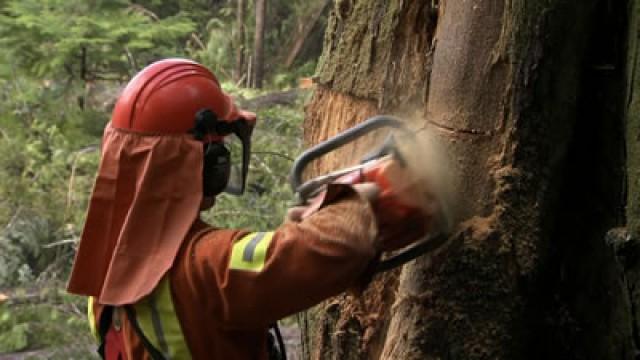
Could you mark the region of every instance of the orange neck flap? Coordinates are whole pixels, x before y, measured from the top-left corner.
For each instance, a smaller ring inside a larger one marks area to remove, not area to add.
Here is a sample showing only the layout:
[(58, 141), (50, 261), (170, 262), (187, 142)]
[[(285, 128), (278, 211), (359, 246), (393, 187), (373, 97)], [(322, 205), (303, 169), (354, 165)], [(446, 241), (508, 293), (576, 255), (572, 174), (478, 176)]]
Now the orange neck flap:
[(68, 292), (96, 297), (100, 303), (114, 305), (130, 304), (149, 294), (172, 265), (180, 246), (197, 218), (202, 197), (202, 143), (193, 139), (190, 135), (164, 135), (142, 134), (114, 128), (110, 125), (105, 129), (102, 148), (102, 156), (85, 224), (68, 287)]

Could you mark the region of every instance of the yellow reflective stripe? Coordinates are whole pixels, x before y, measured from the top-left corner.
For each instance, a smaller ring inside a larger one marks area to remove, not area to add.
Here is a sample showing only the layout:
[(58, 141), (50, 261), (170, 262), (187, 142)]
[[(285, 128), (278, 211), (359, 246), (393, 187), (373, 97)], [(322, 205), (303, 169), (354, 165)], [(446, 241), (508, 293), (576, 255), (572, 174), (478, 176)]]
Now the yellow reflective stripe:
[(96, 341), (100, 342), (101, 340), (99, 336), (97, 327), (96, 326), (95, 316), (94, 309), (94, 297), (90, 296), (88, 298), (87, 310), (87, 314), (89, 323), (90, 330), (92, 335), (95, 339)]
[(186, 344), (181, 327), (180, 323), (174, 308), (171, 293), (170, 284), (167, 277), (164, 278), (166, 279), (159, 284), (159, 293), (157, 305), (159, 314), (162, 321), (162, 325), (164, 329), (165, 340), (168, 345), (170, 358), (177, 359), (190, 359), (191, 355)]
[(144, 334), (155, 348), (163, 353), (166, 359), (191, 359), (191, 355), (184, 339), (179, 320), (174, 309), (168, 277), (165, 276), (151, 294), (135, 305), (136, 315), (140, 327)]
[(244, 236), (240, 240), (233, 244), (231, 255), (229, 268), (231, 269), (258, 272), (262, 271), (264, 266), (268, 247), (275, 232), (259, 232), (257, 233), (251, 233)]

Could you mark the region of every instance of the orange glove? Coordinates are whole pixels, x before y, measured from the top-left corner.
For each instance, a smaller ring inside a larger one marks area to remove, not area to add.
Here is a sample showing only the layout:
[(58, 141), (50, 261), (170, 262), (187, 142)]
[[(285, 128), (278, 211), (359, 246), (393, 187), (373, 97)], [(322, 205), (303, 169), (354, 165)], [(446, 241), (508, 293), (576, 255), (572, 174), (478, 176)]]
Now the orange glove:
[(361, 172), (354, 172), (344, 176), (328, 186), (326, 190), (311, 200), (307, 206), (290, 209), (287, 218), (293, 221), (300, 221), (314, 213), (320, 208), (332, 202), (349, 188), (357, 192), (372, 204), (378, 227), (378, 238), (380, 249), (384, 251), (390, 251), (402, 248), (423, 238), (433, 228), (434, 216), (437, 210), (437, 203), (434, 196), (429, 192), (424, 180), (410, 174), (408, 169), (389, 156), (373, 163), (371, 167), (366, 168)]
[(382, 251), (390, 251), (402, 248), (423, 238), (433, 228), (434, 215), (437, 210), (437, 203), (434, 196), (428, 191), (428, 187), (424, 180), (412, 175), (407, 169), (392, 158), (380, 159), (378, 164), (364, 172), (363, 176), (364, 180), (373, 182), (380, 187), (380, 194), (372, 203), (378, 226)]

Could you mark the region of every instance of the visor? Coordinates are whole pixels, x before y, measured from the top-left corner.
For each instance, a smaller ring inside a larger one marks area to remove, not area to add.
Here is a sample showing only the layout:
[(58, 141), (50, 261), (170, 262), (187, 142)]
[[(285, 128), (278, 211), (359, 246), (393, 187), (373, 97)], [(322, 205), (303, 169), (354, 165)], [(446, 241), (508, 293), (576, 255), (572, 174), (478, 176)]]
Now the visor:
[(214, 142), (223, 141), (228, 146), (232, 156), (232, 164), (241, 164), (241, 168), (237, 168), (231, 169), (231, 175), (227, 186), (224, 191), (233, 195), (242, 195), (246, 186), (246, 181), (248, 173), (251, 153), (251, 138), (256, 119), (255, 114), (247, 111), (237, 111), (234, 105), (234, 110), (230, 116), (225, 119), (219, 119), (215, 113), (209, 109), (203, 109), (196, 114), (195, 127), (189, 131), (196, 139), (205, 142)]

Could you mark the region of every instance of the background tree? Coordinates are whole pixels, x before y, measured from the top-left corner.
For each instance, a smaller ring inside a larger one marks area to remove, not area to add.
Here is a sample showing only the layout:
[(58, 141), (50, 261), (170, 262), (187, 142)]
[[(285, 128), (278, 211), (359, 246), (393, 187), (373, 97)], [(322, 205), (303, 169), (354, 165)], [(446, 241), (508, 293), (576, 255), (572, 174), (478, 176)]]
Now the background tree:
[(176, 52), (177, 42), (186, 38), (194, 29), (195, 23), (186, 16), (179, 14), (160, 19), (147, 10), (120, 0), (94, 3), (79, 1), (52, 0), (47, 2), (35, 1), (9, 1), (0, 18), (1, 44), (4, 49), (11, 54), (10, 61), (29, 71), (32, 75), (51, 78), (65, 74), (70, 79), (77, 79), (87, 82), (98, 80), (122, 80), (136, 72), (140, 67), (158, 58), (161, 53)]
[[(291, 159), (301, 147), (301, 104), (292, 96), (277, 106), (259, 91), (239, 88), (231, 81), (235, 54), (230, 30), (236, 19), (232, 2), (215, 0), (84, 1), (80, 0), (0, 0), (0, 135), (0, 359), (10, 352), (38, 349), (33, 357), (52, 359), (86, 358), (94, 346), (87, 329), (84, 298), (67, 295), (64, 290), (76, 243), (82, 229), (86, 206), (97, 167), (101, 135), (119, 92), (134, 73), (151, 62), (165, 57), (183, 57), (196, 59), (214, 71), (225, 89), (250, 110), (258, 110), (260, 119), (254, 142), (251, 172), (247, 194), (241, 198), (221, 196), (214, 211), (204, 216), (220, 227), (240, 227), (256, 230), (270, 229), (278, 225), (292, 196), (286, 179)], [(305, 63), (288, 73), (281, 73), (278, 67), (271, 67), (263, 85), (272, 92), (292, 85), (299, 76), (311, 76), (315, 65), (314, 55), (307, 55)], [(265, 53), (274, 54), (281, 50), (273, 45), (282, 42), (293, 21), (282, 21), (276, 31), (265, 33)], [(304, 1), (281, 1), (285, 10)], [(247, 24), (247, 37), (253, 36), (253, 25)], [(266, 16), (281, 15), (273, 11)]]
[(307, 13), (297, 19), (296, 24), (296, 34), (293, 38), (293, 41), (284, 63), (285, 68), (291, 68), (298, 55), (301, 51), (306, 41), (318, 23), (330, 2), (330, 0), (320, 0), (311, 7)]
[(256, 88), (262, 88), (262, 85), (264, 73), (264, 48), (265, 28), (266, 12), (267, 0), (255, 0), (255, 30), (253, 58), (253, 74), (252, 85)]
[[(456, 174), (453, 185), (458, 195), (453, 211), (460, 222), (443, 251), (418, 260), (396, 272), (379, 277), (360, 298), (345, 296), (317, 308), (307, 338), (312, 342), (310, 357), (316, 359), (633, 359), (638, 352), (638, 251), (637, 240), (638, 136), (637, 62), (638, 6), (636, 1), (552, 0), (543, 2), (491, 0), (414, 1), (338, 0), (332, 9), (318, 72), (319, 86), (305, 116), (305, 139), (310, 143), (318, 142), (377, 113), (391, 113), (413, 120), (408, 124), (418, 132), (427, 131), (436, 134), (454, 160), (449, 165)], [(315, 174), (342, 165), (366, 146), (361, 144), (316, 164)]]
[(236, 83), (240, 83), (245, 75), (245, 10), (246, 5), (244, 0), (237, 0), (236, 17), (236, 35), (235, 46), (236, 56), (234, 72), (234, 80)]

